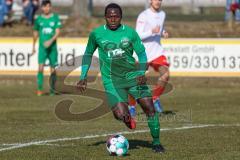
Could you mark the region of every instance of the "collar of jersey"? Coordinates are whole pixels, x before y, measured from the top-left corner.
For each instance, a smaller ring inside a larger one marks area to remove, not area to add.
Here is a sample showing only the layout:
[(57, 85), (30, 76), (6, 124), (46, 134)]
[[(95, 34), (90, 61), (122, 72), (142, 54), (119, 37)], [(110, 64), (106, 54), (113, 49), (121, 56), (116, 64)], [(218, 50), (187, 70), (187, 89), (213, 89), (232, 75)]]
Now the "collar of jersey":
[(105, 30), (114, 31), (112, 32), (116, 31), (125, 30), (125, 25), (121, 24), (122, 25), (118, 28), (116, 29), (118, 30), (112, 30), (107, 27), (105, 23), (104, 28)]
[(45, 17), (43, 13), (42, 16), (41, 14), (42, 18), (47, 19), (51, 18), (53, 15), (53, 13), (50, 14), (52, 15), (48, 18)]

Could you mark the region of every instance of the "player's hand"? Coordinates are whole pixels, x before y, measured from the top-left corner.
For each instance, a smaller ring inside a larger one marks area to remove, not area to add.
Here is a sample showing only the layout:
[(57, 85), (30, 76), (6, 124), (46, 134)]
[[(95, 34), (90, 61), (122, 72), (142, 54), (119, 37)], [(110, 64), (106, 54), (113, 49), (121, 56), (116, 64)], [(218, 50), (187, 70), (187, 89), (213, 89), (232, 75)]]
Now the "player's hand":
[(31, 55), (34, 55), (36, 52), (35, 46), (34, 48), (33, 46), (32, 53)]
[(147, 77), (146, 79), (145, 75), (141, 76), (139, 76), (135, 79), (137, 79), (137, 84), (140, 85), (145, 85), (147, 81)]
[(83, 79), (85, 80), (80, 80), (77, 84), (77, 89), (82, 93), (86, 90), (87, 84), (87, 79)]
[(160, 32), (160, 25), (158, 25), (152, 29), (152, 33), (155, 34), (159, 34)]
[(162, 34), (164, 38), (168, 38), (169, 37), (169, 33), (168, 32), (164, 30)]
[(45, 48), (49, 48), (51, 46), (52, 42), (53, 41), (49, 40), (45, 42), (44, 41), (44, 46)]

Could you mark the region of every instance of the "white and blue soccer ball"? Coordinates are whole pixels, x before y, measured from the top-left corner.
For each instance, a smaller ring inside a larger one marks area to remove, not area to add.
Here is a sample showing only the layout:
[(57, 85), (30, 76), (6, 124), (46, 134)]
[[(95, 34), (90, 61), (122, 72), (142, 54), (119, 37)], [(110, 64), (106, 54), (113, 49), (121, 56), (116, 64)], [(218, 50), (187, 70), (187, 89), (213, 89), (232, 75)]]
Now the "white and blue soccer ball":
[(129, 147), (129, 143), (127, 139), (124, 136), (120, 135), (114, 135), (109, 138), (108, 139), (106, 145), (107, 149), (110, 154), (110, 155), (125, 156), (128, 152)]

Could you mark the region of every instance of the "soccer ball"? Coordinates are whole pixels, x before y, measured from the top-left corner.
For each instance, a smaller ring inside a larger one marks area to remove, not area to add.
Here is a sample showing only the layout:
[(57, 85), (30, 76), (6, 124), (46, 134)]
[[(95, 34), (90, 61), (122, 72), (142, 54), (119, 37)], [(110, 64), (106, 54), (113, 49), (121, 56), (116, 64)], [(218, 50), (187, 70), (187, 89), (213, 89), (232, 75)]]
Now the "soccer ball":
[(129, 147), (129, 143), (128, 141), (124, 136), (120, 135), (114, 135), (110, 137), (109, 137), (106, 143), (106, 145), (107, 149), (111, 156), (112, 155), (123, 156), (127, 154)]

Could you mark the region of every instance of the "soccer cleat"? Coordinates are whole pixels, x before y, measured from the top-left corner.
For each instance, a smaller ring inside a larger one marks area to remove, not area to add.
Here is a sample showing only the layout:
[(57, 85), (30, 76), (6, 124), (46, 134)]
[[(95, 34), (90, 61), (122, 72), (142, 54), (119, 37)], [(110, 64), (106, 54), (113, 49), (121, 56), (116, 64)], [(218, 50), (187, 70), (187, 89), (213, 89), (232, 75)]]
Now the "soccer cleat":
[(136, 115), (136, 110), (135, 106), (129, 106), (129, 111), (132, 118), (133, 116), (133, 119)]
[(52, 89), (49, 90), (49, 95), (52, 96), (56, 95), (55, 91)]
[(156, 111), (156, 112), (161, 113), (163, 112), (163, 109), (159, 99), (157, 99), (152, 103), (154, 103), (154, 107)]
[(50, 92), (49, 96), (50, 95), (51, 96), (55, 96), (55, 93), (54, 92)]
[(37, 92), (37, 96), (42, 96), (43, 95), (43, 91), (39, 90)]
[(152, 148), (154, 152), (159, 153), (164, 153), (165, 151), (164, 147), (160, 144), (156, 145), (153, 145), (153, 148)]

